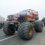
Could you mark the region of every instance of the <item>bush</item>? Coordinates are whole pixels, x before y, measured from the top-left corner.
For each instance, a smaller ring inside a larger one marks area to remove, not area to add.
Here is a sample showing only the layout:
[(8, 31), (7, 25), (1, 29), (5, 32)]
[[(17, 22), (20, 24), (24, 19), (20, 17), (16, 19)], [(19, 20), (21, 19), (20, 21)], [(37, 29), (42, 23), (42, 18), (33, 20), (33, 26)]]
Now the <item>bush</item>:
[(3, 28), (4, 23), (0, 23), (0, 29)]

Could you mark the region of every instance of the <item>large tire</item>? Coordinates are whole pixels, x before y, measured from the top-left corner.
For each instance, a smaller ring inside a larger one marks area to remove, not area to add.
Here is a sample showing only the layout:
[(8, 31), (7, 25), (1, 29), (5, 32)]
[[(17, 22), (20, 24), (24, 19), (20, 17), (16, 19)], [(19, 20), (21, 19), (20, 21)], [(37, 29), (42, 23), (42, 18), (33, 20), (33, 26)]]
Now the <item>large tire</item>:
[(42, 32), (43, 30), (43, 22), (41, 21), (36, 21), (34, 25), (35, 31), (38, 32)]
[(5, 24), (4, 23), (3, 32), (7, 35), (12, 35), (16, 32), (15, 31), (14, 25), (8, 24), (9, 23)]
[(24, 22), (20, 24), (18, 30), (18, 35), (20, 38), (28, 40), (32, 38), (33, 34), (33, 27), (31, 23), (29, 22)]

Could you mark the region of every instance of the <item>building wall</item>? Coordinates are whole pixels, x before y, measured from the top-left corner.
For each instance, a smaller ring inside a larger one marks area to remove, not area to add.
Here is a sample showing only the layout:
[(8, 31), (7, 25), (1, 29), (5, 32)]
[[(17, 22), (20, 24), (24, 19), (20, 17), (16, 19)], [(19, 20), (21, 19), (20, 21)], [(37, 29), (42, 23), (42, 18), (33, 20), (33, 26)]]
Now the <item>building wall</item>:
[(4, 18), (0, 16), (0, 22), (1, 24), (4, 20), (5, 22), (5, 18)]

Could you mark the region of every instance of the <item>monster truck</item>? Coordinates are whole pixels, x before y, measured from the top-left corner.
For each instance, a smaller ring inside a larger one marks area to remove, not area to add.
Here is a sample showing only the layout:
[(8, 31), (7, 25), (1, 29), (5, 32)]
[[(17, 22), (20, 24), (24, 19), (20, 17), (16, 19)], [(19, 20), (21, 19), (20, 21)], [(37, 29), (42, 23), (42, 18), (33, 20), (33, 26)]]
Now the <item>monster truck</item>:
[[(43, 25), (42, 21), (38, 20), (39, 19), (38, 14), (38, 12), (34, 10), (30, 9), (26, 9), (28, 10), (24, 10), (14, 15), (9, 15), (7, 18), (6, 22), (5, 22), (3, 30), (6, 35), (12, 35), (16, 32), (14, 31), (18, 31), (18, 35), (20, 38), (28, 40), (32, 38), (33, 36), (34, 29), (36, 32), (42, 32), (43, 30)], [(15, 17), (15, 15), (16, 15), (16, 16)]]

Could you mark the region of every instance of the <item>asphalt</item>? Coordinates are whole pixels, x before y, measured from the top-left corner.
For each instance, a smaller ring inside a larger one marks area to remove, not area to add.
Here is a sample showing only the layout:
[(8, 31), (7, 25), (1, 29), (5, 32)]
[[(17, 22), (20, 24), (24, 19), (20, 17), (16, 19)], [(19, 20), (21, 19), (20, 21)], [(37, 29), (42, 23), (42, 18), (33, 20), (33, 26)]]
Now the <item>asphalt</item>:
[(0, 45), (45, 45), (45, 28), (44, 26), (43, 31), (42, 33), (37, 33), (35, 32), (32, 39), (30, 40), (23, 40), (18, 37), (17, 32), (15, 32), (17, 33), (11, 36), (8, 36), (3, 33), (3, 29), (0, 29)]

